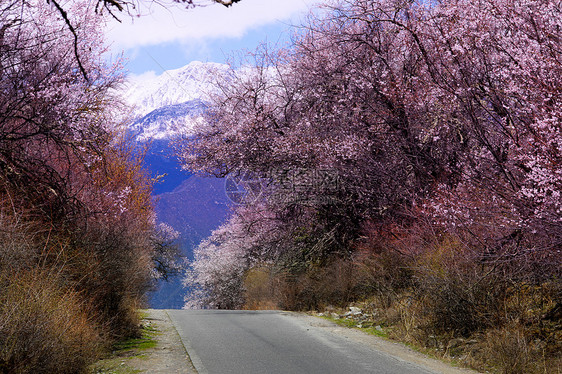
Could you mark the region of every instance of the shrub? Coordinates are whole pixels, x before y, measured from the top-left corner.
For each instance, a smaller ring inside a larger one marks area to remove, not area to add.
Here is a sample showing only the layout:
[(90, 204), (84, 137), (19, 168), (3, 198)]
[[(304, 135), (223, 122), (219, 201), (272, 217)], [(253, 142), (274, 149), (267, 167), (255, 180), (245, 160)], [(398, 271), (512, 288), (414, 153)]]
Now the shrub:
[(245, 303), (243, 308), (251, 310), (268, 310), (277, 309), (279, 306), (279, 278), (274, 276), (271, 268), (266, 265), (257, 266), (247, 271), (244, 279), (244, 283), (243, 287), (245, 292), (244, 297)]
[(63, 287), (56, 274), (42, 270), (30, 270), (10, 274), (7, 270), (2, 273), (0, 281), (3, 291), (0, 295), (0, 373), (47, 373), (51, 374), (79, 372), (98, 357), (104, 344), (103, 336), (93, 323), (88, 309), (79, 294)]
[(528, 338), (522, 329), (517, 327), (512, 326), (508, 328), (498, 328), (486, 330), (484, 345), (485, 345), (484, 354), (486, 361), (500, 368), (504, 374), (522, 374), (530, 372), (532, 364), (530, 354), (530, 350)]

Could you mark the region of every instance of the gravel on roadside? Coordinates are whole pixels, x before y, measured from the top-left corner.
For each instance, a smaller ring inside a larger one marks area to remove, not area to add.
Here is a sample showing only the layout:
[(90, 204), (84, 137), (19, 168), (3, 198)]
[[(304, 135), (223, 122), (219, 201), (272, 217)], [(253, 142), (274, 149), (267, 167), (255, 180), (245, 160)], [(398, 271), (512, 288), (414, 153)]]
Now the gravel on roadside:
[(193, 366), (190, 359), (180, 338), (168, 315), (166, 310), (149, 309), (145, 311), (146, 316), (144, 320), (154, 325), (158, 332), (156, 335), (157, 345), (143, 352), (146, 356), (137, 360), (134, 360), (128, 364), (141, 372), (160, 374), (196, 374), (197, 372)]
[(157, 342), (153, 347), (140, 349), (134, 349), (122, 355), (114, 355), (114, 357), (102, 360), (92, 367), (92, 374), (128, 374), (139, 373), (162, 374), (197, 374), (197, 373), (175, 328), (170, 319), (166, 310), (148, 309), (142, 311), (143, 318), (142, 325), (149, 326), (151, 330), (156, 332), (151, 337)]

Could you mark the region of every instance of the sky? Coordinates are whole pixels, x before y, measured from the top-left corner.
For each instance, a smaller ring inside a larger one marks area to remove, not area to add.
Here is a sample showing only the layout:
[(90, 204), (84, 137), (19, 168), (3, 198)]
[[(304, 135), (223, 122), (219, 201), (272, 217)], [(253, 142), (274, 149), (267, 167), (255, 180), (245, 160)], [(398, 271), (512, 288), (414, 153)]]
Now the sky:
[(288, 31), (291, 25), (298, 24), (319, 0), (242, 0), (229, 8), (208, 2), (206, 6), (188, 9), (181, 5), (168, 2), (164, 6), (152, 1), (140, 2), (136, 12), (141, 13), (139, 17), (120, 15), (121, 23), (114, 21), (110, 22), (106, 30), (106, 37), (111, 47), (111, 53), (114, 57), (122, 52), (127, 60), (126, 69), (135, 76), (152, 72), (159, 76), (164, 70), (175, 69), (186, 65), (191, 61), (214, 62), (225, 62), (231, 54), (242, 49), (253, 50), (263, 41), (270, 43), (282, 43), (288, 40)]

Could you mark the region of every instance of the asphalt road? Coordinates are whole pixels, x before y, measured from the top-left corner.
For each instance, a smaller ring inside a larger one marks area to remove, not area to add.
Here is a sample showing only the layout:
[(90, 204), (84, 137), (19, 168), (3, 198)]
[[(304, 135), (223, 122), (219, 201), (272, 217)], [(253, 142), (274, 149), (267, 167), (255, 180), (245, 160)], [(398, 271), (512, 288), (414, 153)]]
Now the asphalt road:
[(228, 311), (206, 310), (169, 310), (168, 313), (178, 332), (195, 367), (200, 374), (327, 374), (331, 373), (352, 374), (417, 374), (438, 373), (422, 363), (413, 363), (403, 357), (396, 356), (388, 349), (382, 351), (340, 332), (343, 328), (325, 328), (330, 323), (317, 318), (299, 315), (295, 313), (276, 311)]

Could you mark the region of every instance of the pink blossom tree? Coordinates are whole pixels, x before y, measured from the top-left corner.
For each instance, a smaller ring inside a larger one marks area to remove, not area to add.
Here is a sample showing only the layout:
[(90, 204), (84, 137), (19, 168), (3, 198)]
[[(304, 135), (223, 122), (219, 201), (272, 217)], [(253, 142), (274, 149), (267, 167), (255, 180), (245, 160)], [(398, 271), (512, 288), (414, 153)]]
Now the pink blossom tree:
[[(88, 8), (76, 3), (73, 17), (82, 41), (79, 46), (82, 64), (90, 76), (90, 81), (84, 81), (75, 59), (72, 45), (73, 37), (62, 20), (58, 19), (56, 9), (44, 2), (33, 2), (13, 0), (2, 4), (0, 11), (2, 22), (0, 65), (0, 85), (2, 94), (0, 98), (0, 166), (4, 183), (18, 189), (28, 189), (29, 204), (46, 204), (45, 210), (55, 214), (77, 197), (68, 184), (73, 173), (81, 173), (98, 158), (103, 149), (110, 140), (111, 123), (117, 101), (108, 90), (119, 82), (119, 66), (107, 65), (103, 60), (104, 46), (98, 41), (102, 38), (100, 20), (88, 15)], [(82, 170), (76, 170), (77, 164), (82, 164)]]
[[(179, 142), (178, 152), (186, 168), (196, 172), (217, 175), (248, 172), (271, 183), (263, 198), (288, 238), (276, 253), (294, 250), (298, 230), (287, 222), (307, 216), (306, 231), (315, 233), (305, 247), (314, 248), (329, 232), (332, 236), (320, 257), (351, 252), (364, 222), (409, 224), (420, 214), (428, 215), (445, 230), (469, 232), (477, 257), (497, 264), (516, 261), (520, 268), (529, 265), (528, 274), (551, 276), (559, 272), (561, 236), (560, 161), (561, 128), (560, 123), (560, 33), (561, 11), (555, 1), (545, 0), (521, 1), (517, 0), (449, 1), (444, 2), (349, 0), (327, 7), (298, 31), (290, 47), (273, 52), (263, 48), (219, 80), (220, 93), (215, 96), (206, 123), (197, 128), (194, 137)], [(337, 189), (312, 189), (311, 171), (330, 170), (338, 177)], [(290, 172), (296, 176), (289, 191), (283, 187)], [(538, 264), (546, 271), (537, 273)], [(300, 198), (293, 198), (296, 188)]]
[[(560, 62), (560, 10), (553, 1), (535, 1), (531, 2), (490, 0), (476, 3), (466, 1), (444, 2), (425, 10), (426, 15), (412, 34), (424, 62), (420, 75), (425, 77), (417, 91), (426, 95), (417, 95), (410, 100), (425, 104), (435, 125), (429, 129), (431, 136), (439, 136), (442, 131), (458, 131), (457, 137), (446, 137), (447, 141), (455, 140), (464, 151), (458, 154), (462, 168), (457, 177), (441, 184), (433, 204), (436, 213), (447, 221), (469, 228), (474, 232), (481, 231), (488, 244), (487, 254), (503, 256), (505, 241), (515, 244), (515, 252), (506, 253), (507, 258), (518, 257), (532, 263), (531, 256), (548, 259), (544, 265), (553, 270), (561, 256), (556, 249), (560, 244), (560, 199), (557, 192), (560, 187), (560, 158), (558, 146), (560, 137), (559, 109)], [(412, 30), (402, 23), (405, 30)]]

